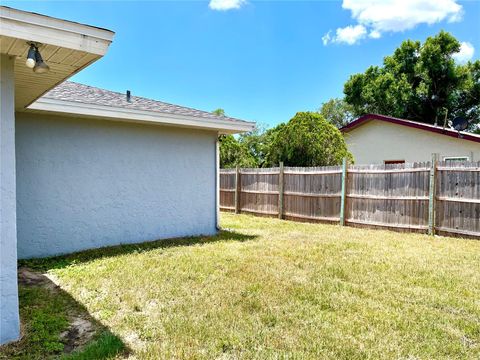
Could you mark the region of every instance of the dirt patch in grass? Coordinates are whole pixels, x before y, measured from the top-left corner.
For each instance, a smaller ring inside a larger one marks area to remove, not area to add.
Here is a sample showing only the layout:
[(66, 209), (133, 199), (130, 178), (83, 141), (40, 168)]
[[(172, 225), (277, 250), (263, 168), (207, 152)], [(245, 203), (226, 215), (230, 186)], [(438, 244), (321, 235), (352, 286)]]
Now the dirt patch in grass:
[(65, 344), (64, 353), (70, 353), (86, 345), (94, 336), (98, 330), (92, 322), (87, 319), (78, 316), (76, 317), (70, 317), (70, 325), (67, 331), (63, 332), (60, 336), (62, 340)]
[[(63, 353), (67, 354), (80, 349), (93, 339), (98, 330), (98, 328), (90, 318), (90, 315), (86, 314), (81, 314), (76, 308), (71, 308), (66, 315), (68, 324), (68, 328), (59, 334), (59, 341), (64, 344)], [(38, 272), (32, 270), (27, 267), (20, 267), (18, 271), (18, 280), (19, 286), (34, 286), (41, 287), (50, 292), (52, 296), (58, 296), (61, 290), (60, 286), (56, 284), (54, 277)]]
[[(88, 312), (57, 284), (55, 278), (51, 275), (35, 271), (27, 267), (23, 266), (18, 269), (18, 277), (21, 321), (21, 339), (14, 343), (9, 344), (0, 348), (0, 359), (49, 359), (61, 357), (65, 359), (74, 358), (79, 358), (85, 348), (87, 349), (103, 338), (108, 333), (103, 326), (94, 320)], [(120, 340), (120, 346), (117, 350), (121, 349), (123, 345)]]
[(41, 273), (32, 270), (26, 267), (20, 267), (18, 270), (18, 284), (26, 286), (42, 286), (49, 289), (53, 290), (57, 285), (51, 281), (48, 277)]

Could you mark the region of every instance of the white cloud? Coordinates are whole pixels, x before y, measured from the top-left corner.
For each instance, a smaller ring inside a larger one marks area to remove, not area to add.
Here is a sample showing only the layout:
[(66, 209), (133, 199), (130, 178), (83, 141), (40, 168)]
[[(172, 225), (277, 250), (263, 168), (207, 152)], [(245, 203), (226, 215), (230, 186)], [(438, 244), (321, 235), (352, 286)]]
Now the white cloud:
[(322, 41), (324, 45), (328, 45), (331, 42), (332, 38), (330, 34), (332, 32), (330, 31), (322, 37)]
[(214, 10), (225, 11), (233, 9), (238, 9), (246, 3), (246, 0), (210, 0), (209, 5), (210, 9)]
[(459, 52), (453, 55), (453, 58), (459, 63), (465, 63), (473, 58), (473, 57), (475, 50), (472, 44), (468, 42), (461, 42), (461, 47)]
[(353, 45), (354, 44), (365, 37), (367, 33), (366, 28), (362, 25), (358, 25), (354, 26), (349, 26), (342, 28), (338, 28), (336, 31), (336, 35), (333, 41), (339, 43), (345, 43), (349, 45)]
[(381, 33), (377, 30), (371, 30), (369, 34), (369, 37), (375, 39), (377, 39), (381, 37)]
[(330, 31), (322, 37), (323, 44), (327, 45), (330, 43), (344, 43), (350, 45), (354, 44), (360, 40), (366, 37), (367, 32), (366, 28), (362, 25), (357, 25), (355, 26), (349, 26), (342, 28), (337, 29), (334, 36), (332, 36)]
[(363, 26), (369, 34), (368, 36), (375, 39), (380, 38), (384, 32), (399, 32), (411, 29), (420, 24), (434, 24), (443, 21), (455, 22), (461, 20), (463, 13), (463, 7), (456, 2), (459, 0), (343, 0), (342, 8), (350, 11), (353, 19), (356, 20), (357, 24), (348, 26), (343, 29), (352, 28), (358, 28), (358, 26)]
[(373, 29), (380, 32), (395, 32), (409, 30), (422, 23), (431, 24), (437, 23), (445, 20), (450, 21), (459, 21), (462, 16), (462, 6), (456, 3), (457, 0), (343, 0), (342, 7), (347, 10), (351, 11), (352, 17), (360, 23)]

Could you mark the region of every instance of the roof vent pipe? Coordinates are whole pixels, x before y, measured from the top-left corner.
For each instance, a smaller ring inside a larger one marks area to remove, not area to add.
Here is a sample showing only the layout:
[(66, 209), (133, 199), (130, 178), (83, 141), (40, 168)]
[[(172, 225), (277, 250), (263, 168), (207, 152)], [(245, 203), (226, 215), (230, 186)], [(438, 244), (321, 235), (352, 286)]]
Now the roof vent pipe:
[(127, 102), (131, 102), (131, 94), (130, 90), (127, 90), (126, 93), (126, 100)]

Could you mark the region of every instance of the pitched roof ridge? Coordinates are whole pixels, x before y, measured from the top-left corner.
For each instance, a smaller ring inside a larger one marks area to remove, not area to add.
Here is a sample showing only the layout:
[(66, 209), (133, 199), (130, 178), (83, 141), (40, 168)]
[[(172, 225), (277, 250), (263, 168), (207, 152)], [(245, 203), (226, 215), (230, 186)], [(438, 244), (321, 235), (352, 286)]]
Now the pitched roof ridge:
[[(155, 104), (163, 106), (170, 109), (144, 109), (136, 108), (139, 110), (169, 113), (175, 114), (175, 110), (182, 112), (190, 112), (190, 115), (199, 118), (206, 118), (232, 121), (236, 122), (249, 123), (247, 121), (227, 116), (220, 116), (204, 110), (201, 110), (190, 107), (178, 105), (160, 100), (153, 99), (145, 97), (132, 95), (131, 98), (133, 103), (123, 104), (124, 106), (112, 104), (100, 104), (104, 106), (118, 107), (135, 108), (134, 104), (135, 102), (154, 105)], [(45, 94), (43, 97), (53, 99), (86, 103), (93, 103), (79, 99), (69, 99), (61, 98), (62, 90), (68, 91), (68, 87), (73, 87), (72, 91), (76, 88), (85, 91), (91, 90), (94, 94), (96, 93), (101, 96), (101, 93), (113, 95), (126, 101), (126, 94), (121, 92), (101, 88), (73, 81), (65, 81)]]

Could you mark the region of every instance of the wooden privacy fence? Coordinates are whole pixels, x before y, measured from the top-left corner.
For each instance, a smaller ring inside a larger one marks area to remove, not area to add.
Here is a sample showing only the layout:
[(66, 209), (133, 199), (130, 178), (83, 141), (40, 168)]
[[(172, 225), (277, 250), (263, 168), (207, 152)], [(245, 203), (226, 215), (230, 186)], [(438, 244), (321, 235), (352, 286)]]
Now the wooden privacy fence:
[(294, 220), (336, 222), (342, 225), (383, 227), (408, 231), (454, 234), (480, 238), (480, 163), (453, 163), (437, 162), (433, 158), (432, 162), (389, 165), (347, 165), (346, 161), (340, 166), (302, 168), (296, 167), (287, 167), (252, 169), (222, 169), (220, 173), (220, 208), (224, 210), (265, 215)]

